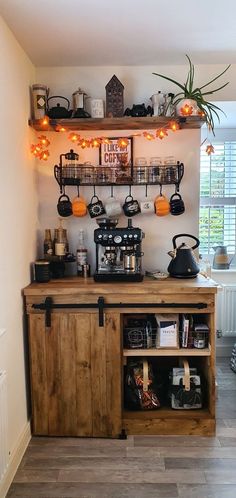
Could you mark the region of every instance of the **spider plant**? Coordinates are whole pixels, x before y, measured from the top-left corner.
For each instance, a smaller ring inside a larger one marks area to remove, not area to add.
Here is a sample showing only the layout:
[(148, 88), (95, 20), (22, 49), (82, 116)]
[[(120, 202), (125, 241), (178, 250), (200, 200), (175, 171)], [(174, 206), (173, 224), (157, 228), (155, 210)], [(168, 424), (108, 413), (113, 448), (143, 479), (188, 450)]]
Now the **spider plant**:
[(190, 57), (186, 55), (189, 64), (189, 68), (186, 81), (185, 83), (181, 83), (171, 78), (161, 74), (153, 73), (155, 75), (165, 79), (173, 83), (179, 87), (182, 90), (174, 96), (172, 103), (176, 106), (181, 100), (186, 99), (191, 99), (195, 101), (199, 109), (199, 113), (201, 113), (205, 116), (206, 122), (210, 130), (214, 133), (214, 118), (216, 117), (220, 123), (220, 120), (218, 112), (223, 112), (219, 107), (205, 99), (207, 95), (212, 95), (216, 92), (226, 87), (230, 83), (228, 82), (216, 88), (207, 90), (207, 87), (214, 82), (224, 74), (229, 68), (230, 64), (219, 74), (207, 83), (199, 87), (194, 87), (194, 81), (195, 69), (194, 65), (191, 61)]

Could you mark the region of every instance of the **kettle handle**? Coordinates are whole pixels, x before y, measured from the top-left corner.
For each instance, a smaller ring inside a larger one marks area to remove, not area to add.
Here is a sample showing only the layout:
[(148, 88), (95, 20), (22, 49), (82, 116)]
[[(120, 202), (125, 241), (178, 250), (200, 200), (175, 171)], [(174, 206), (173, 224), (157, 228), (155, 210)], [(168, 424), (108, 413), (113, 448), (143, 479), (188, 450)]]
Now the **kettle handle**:
[(67, 102), (67, 109), (68, 111), (70, 106), (70, 102), (66, 97), (60, 96), (52, 96), (48, 98), (47, 101), (47, 106), (50, 99), (56, 99), (54, 98), (66, 100)]
[(196, 249), (200, 244), (200, 243), (199, 239), (194, 236), (189, 234), (183, 233), (184, 234), (179, 234), (174, 236), (172, 240), (173, 246), (175, 250), (176, 248), (176, 239), (180, 237), (188, 237), (193, 239), (197, 242), (196, 243), (191, 249)]

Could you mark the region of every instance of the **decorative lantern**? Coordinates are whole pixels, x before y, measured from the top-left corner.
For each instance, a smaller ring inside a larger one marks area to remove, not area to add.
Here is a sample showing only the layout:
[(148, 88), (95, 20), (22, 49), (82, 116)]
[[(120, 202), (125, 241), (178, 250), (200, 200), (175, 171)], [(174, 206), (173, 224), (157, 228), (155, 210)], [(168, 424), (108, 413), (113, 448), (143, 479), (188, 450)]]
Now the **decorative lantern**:
[(124, 113), (124, 87), (123, 85), (116, 76), (117, 75), (113, 75), (113, 76), (106, 86), (106, 116), (109, 117), (122, 117)]

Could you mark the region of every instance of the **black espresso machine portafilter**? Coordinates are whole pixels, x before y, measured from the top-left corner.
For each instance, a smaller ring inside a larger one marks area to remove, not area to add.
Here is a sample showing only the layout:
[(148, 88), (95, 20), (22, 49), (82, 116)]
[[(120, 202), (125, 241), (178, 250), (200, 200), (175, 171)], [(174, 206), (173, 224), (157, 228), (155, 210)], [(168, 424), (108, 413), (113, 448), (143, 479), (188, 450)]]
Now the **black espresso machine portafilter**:
[(142, 267), (142, 250), (141, 245), (144, 234), (140, 228), (136, 228), (132, 226), (132, 220), (128, 218), (128, 226), (123, 228), (117, 228), (118, 220), (106, 218), (101, 218), (96, 220), (99, 226), (94, 232), (94, 239), (96, 246), (96, 270), (94, 276), (94, 280), (107, 282), (116, 281), (126, 281), (139, 282), (143, 280)]

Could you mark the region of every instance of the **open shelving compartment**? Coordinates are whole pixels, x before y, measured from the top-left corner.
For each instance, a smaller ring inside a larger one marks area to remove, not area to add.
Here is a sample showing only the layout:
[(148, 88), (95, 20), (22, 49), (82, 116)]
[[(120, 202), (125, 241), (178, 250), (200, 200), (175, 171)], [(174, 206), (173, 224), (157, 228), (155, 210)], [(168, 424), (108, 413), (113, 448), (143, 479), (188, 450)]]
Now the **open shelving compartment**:
[[(127, 362), (135, 360), (139, 361), (145, 358), (151, 363), (155, 374), (159, 373), (165, 380), (164, 385), (166, 390), (168, 389), (167, 384), (168, 373), (174, 367), (178, 367), (182, 366), (182, 359), (186, 358), (189, 363), (189, 368), (197, 368), (197, 371), (201, 378), (201, 386), (203, 394), (203, 401), (202, 408), (198, 409), (173, 409), (170, 405), (170, 401), (167, 395), (167, 390), (161, 401), (161, 407), (156, 409), (138, 410), (130, 410), (125, 408), (124, 393), (123, 390), (123, 410), (122, 413), (124, 430), (129, 434), (182, 435), (213, 435), (215, 430), (215, 385), (214, 362), (213, 352), (214, 348), (214, 316), (210, 313), (204, 314), (205, 322), (209, 327), (209, 341), (208, 346), (202, 349), (192, 348), (181, 348), (177, 349), (165, 348), (131, 349), (123, 348), (123, 389), (124, 390), (125, 374)], [(123, 318), (123, 324), (125, 319), (125, 314)], [(197, 312), (192, 314), (200, 314)], [(211, 342), (213, 339), (213, 346)]]

